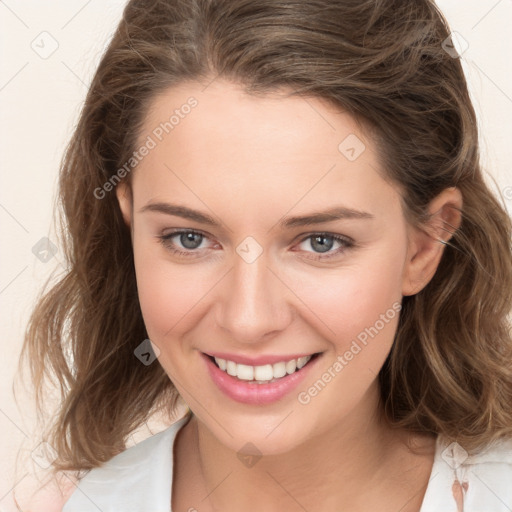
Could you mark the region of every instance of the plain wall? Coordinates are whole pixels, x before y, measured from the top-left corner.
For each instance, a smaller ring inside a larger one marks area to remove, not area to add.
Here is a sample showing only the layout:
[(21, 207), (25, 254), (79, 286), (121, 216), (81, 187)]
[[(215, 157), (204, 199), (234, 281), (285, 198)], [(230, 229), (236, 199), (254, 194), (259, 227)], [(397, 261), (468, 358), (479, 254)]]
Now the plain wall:
[[(77, 118), (90, 81), (104, 49), (120, 18), (125, 2), (118, 0), (106, 2), (94, 1), (43, 2), (29, 1), (19, 3), (9, 0), (0, 3), (1, 68), (0, 73), (0, 132), (2, 183), (0, 190), (0, 224), (2, 244), (0, 274), (0, 294), (2, 358), (0, 377), (0, 511), (16, 510), (12, 502), (13, 488), (22, 499), (31, 484), (30, 466), (22, 466), (14, 471), (16, 457), (21, 446), (26, 456), (39, 442), (33, 434), (33, 412), (26, 394), (21, 396), (17, 407), (12, 390), (12, 384), (22, 343), (23, 332), (36, 296), (51, 271), (66, 267), (60, 250), (47, 263), (37, 245), (44, 236), (55, 242), (51, 224), (59, 164)], [(507, 208), (512, 212), (512, 77), (510, 73), (512, 3), (508, 0), (440, 0), (438, 4), (450, 23), (452, 31), (459, 32), (469, 45), (462, 58), (479, 121), (483, 167), (505, 196)]]

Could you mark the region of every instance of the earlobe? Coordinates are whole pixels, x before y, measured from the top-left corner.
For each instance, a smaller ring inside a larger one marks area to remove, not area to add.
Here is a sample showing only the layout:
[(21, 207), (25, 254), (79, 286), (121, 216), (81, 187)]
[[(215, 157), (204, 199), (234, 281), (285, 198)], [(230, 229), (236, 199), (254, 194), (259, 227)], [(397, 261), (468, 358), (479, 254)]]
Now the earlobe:
[(119, 183), (116, 189), (116, 194), (120, 209), (124, 220), (127, 226), (131, 228), (132, 206), (132, 202), (133, 202), (131, 190), (128, 184), (124, 183)]
[(423, 289), (433, 277), (439, 265), (446, 245), (462, 222), (462, 195), (459, 189), (455, 187), (446, 189), (430, 202), (428, 209), (429, 218), (423, 227), (411, 227), (409, 237), (409, 243), (403, 276), (402, 295), (414, 295)]

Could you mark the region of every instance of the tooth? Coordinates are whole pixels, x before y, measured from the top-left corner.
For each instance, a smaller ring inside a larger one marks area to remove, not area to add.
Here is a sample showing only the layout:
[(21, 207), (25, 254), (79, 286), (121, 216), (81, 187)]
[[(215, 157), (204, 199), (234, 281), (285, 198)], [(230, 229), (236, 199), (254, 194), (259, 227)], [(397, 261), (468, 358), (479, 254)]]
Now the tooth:
[(267, 365), (259, 366), (254, 367), (254, 378), (255, 380), (264, 381), (272, 380), (273, 376), (274, 377), (272, 365), (268, 364)]
[(306, 356), (298, 358), (297, 363), (297, 368), (299, 369), (303, 367), (311, 358), (311, 356)]
[(280, 363), (275, 363), (273, 366), (273, 374), (274, 378), (279, 378), (284, 376), (287, 374), (286, 369), (286, 363), (284, 362), (278, 362)]
[(224, 371), (226, 370), (227, 366), (226, 360), (219, 358), (215, 358), (215, 360), (220, 369)]
[(254, 376), (254, 367), (252, 366), (241, 364), (237, 364), (237, 371), (236, 375), (239, 379), (244, 380), (253, 380)]
[(237, 364), (232, 361), (227, 360), (227, 373), (232, 376), (237, 376)]
[(291, 374), (295, 372), (296, 368), (296, 360), (294, 359), (286, 363), (286, 372), (289, 374)]
[(253, 366), (242, 364), (216, 357), (214, 359), (220, 369), (227, 372), (230, 375), (246, 381), (254, 381), (260, 384), (272, 382), (289, 374), (291, 374), (305, 366), (313, 356), (304, 356), (297, 359), (294, 359), (287, 362), (279, 362), (272, 365), (270, 364), (258, 366)]

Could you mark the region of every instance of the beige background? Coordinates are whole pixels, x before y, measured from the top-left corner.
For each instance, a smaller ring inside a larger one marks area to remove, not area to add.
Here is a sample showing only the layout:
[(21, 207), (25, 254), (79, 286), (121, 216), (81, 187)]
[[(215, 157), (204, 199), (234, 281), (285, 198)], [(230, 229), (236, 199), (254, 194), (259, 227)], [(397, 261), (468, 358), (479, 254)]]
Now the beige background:
[[(125, 1), (74, 0), (65, 2), (7, 1), (0, 2), (1, 69), (0, 74), (0, 132), (2, 183), (0, 194), (1, 263), (0, 273), (1, 348), (0, 399), (0, 512), (16, 510), (11, 500), (14, 488), (24, 511), (25, 496), (31, 486), (31, 468), (23, 463), (14, 471), (16, 457), (21, 447), (26, 458), (39, 442), (33, 434), (33, 413), (26, 395), (21, 396), (17, 407), (13, 396), (12, 384), (27, 319), (38, 290), (52, 270), (62, 268), (62, 255), (58, 252), (54, 258), (43, 264), (31, 250), (42, 237), (55, 238), (51, 229), (51, 219), (59, 163), (75, 123), (90, 80), (104, 48), (120, 18)], [(462, 58), (479, 119), (483, 166), (496, 181), (496, 187), (504, 194), (507, 208), (512, 213), (512, 77), (510, 73), (512, 1), (508, 0), (440, 0), (438, 4), (445, 14), (453, 30), (459, 33), (469, 45)], [(55, 49), (51, 55), (44, 54)]]

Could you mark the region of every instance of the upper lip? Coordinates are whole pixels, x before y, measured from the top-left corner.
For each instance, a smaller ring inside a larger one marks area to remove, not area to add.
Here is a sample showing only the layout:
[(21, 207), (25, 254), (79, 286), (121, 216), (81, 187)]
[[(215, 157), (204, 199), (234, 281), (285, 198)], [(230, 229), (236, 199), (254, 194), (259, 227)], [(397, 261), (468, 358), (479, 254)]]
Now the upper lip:
[(232, 361), (238, 364), (243, 364), (251, 366), (262, 366), (268, 364), (272, 364), (280, 362), (285, 362), (307, 356), (312, 356), (318, 352), (312, 352), (284, 355), (263, 355), (256, 357), (250, 357), (245, 355), (216, 352), (207, 353), (205, 352), (206, 355), (216, 358)]

